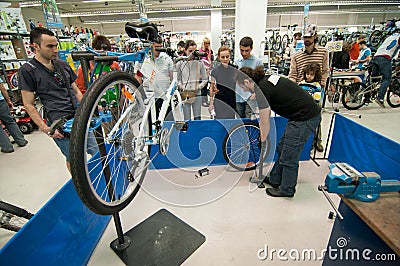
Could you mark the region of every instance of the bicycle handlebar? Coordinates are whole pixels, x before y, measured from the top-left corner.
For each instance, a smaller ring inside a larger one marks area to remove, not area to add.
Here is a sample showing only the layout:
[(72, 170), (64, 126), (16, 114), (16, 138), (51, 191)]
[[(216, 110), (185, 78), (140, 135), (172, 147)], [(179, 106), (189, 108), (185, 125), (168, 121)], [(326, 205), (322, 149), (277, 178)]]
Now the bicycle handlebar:
[(180, 56), (175, 59), (175, 63), (176, 62), (184, 60), (193, 60), (191, 59), (196, 60), (196, 59), (199, 60), (201, 56), (202, 57), (206, 57), (207, 55), (207, 53), (198, 51), (199, 50), (196, 50), (194, 51), (190, 54), (187, 56)]
[(119, 57), (117, 56), (94, 56), (94, 60), (97, 62), (104, 62), (119, 61)]
[[(94, 56), (96, 56), (97, 55), (92, 52), (88, 51), (72, 51), (71, 54), (71, 56), (74, 61), (78, 61), (82, 58), (88, 60), (94, 60)], [(98, 55), (102, 56), (106, 56), (107, 54), (107, 52), (103, 51), (97, 51)]]

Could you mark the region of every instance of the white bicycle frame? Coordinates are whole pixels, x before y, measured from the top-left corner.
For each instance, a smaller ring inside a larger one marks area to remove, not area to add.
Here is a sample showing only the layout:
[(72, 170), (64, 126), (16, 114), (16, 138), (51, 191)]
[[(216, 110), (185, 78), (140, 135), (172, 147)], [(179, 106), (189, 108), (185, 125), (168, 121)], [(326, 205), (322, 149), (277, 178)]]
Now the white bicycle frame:
[[(153, 123), (152, 126), (152, 140), (146, 143), (153, 145), (158, 144), (159, 136), (156, 127), (155, 122), (159, 120), (159, 127), (162, 128), (167, 114), (168, 107), (171, 106), (172, 111), (174, 119), (174, 121), (184, 121), (183, 108), (183, 103), (182, 99), (178, 90), (178, 86), (176, 78), (174, 78), (165, 94), (165, 99), (161, 107), (158, 118), (156, 116), (155, 98), (153, 95), (150, 99), (144, 114), (141, 125), (145, 125), (151, 111), (151, 118)], [(143, 136), (145, 128), (141, 126), (139, 132), (139, 136)], [(172, 123), (171, 128), (175, 125)]]

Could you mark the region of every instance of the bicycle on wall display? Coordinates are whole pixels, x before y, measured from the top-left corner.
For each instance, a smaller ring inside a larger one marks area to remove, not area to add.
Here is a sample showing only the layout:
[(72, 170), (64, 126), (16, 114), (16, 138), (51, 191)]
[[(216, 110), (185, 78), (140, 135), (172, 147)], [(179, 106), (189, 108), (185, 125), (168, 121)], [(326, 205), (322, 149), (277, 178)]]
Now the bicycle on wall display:
[[(160, 152), (163, 156), (167, 153), (169, 145), (169, 138), (173, 130), (187, 131), (187, 123), (183, 118), (183, 111), (182, 106), (186, 100), (181, 98), (177, 85), (176, 74), (165, 94), (166, 99), (163, 103), (158, 117), (156, 117), (155, 104), (155, 97), (149, 98), (146, 107), (144, 91), (140, 89), (140, 84), (131, 74), (118, 71), (114, 71), (103, 75), (93, 83), (86, 93), (77, 110), (71, 132), (71, 144), (70, 148), (72, 177), (76, 189), (82, 201), (93, 211), (98, 214), (105, 215), (113, 214), (120, 211), (128, 205), (139, 191), (148, 167), (154, 157)], [(127, 23), (125, 27), (127, 34), (131, 37), (140, 36), (148, 40), (151, 47), (151, 40), (159, 34), (154, 24), (148, 23), (141, 24)], [(94, 59), (100, 61), (115, 61), (144, 60), (136, 53), (117, 56), (100, 56)], [(90, 136), (94, 136), (98, 147), (98, 152), (92, 157), (87, 154)], [(195, 50), (191, 55), (183, 57), (176, 57), (174, 61), (187, 60), (193, 59), (197, 60), (206, 55)], [(174, 119), (170, 128), (162, 128), (170, 105)], [(150, 159), (150, 150), (153, 145), (159, 145), (159, 152)]]
[(373, 49), (374, 48), (378, 48), (383, 42), (386, 38), (396, 32), (400, 32), (400, 20), (392, 19), (393, 20), (389, 20), (386, 22), (381, 22), (382, 26), (383, 26), (381, 30), (377, 29), (371, 32), (371, 33), (369, 37), (369, 42)]

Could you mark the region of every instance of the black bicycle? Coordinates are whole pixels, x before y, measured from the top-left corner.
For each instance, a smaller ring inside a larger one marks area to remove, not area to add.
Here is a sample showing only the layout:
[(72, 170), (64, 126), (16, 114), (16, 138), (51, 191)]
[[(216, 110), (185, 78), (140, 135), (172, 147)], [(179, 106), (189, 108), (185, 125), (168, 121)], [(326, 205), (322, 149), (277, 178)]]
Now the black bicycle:
[(35, 215), (31, 213), (26, 210), (14, 205), (0, 200), (0, 228), (3, 228), (11, 231), (18, 232), (26, 222), (34, 216)]

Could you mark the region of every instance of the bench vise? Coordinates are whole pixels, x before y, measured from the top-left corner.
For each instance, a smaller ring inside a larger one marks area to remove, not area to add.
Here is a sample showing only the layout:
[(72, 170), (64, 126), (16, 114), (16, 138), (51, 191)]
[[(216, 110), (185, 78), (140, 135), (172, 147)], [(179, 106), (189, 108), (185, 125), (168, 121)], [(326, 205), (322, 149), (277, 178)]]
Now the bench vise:
[(379, 198), (381, 192), (400, 192), (400, 180), (388, 180), (382, 181), (380, 176), (374, 172), (363, 172), (361, 173), (346, 163), (334, 163), (329, 166), (330, 171), (325, 180), (325, 185), (319, 187), (320, 190), (324, 190), (331, 193), (343, 194), (344, 197), (356, 199), (365, 202), (372, 202)]

